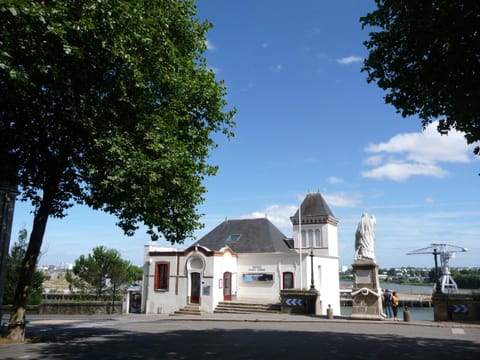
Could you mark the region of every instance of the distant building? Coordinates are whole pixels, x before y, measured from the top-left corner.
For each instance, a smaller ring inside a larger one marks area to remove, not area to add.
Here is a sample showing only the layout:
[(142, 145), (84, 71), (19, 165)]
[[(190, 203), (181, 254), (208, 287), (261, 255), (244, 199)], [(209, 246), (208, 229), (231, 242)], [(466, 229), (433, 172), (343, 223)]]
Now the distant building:
[(220, 301), (243, 300), (266, 302), (279, 302), (280, 289), (299, 288), (310, 289), (312, 275), (311, 270), (313, 265), (313, 277), (315, 288), (320, 292), (321, 311), (324, 315), (329, 305), (333, 308), (334, 314), (340, 315), (339, 283), (338, 274), (339, 266), (337, 228), (338, 221), (319, 192), (308, 194), (297, 211), (291, 218), (293, 230), (293, 238), (287, 238), (267, 218), (226, 220), (191, 246), (182, 251), (172, 248), (145, 246), (142, 311), (148, 313), (171, 313), (188, 305), (196, 304), (201, 310), (212, 313)]

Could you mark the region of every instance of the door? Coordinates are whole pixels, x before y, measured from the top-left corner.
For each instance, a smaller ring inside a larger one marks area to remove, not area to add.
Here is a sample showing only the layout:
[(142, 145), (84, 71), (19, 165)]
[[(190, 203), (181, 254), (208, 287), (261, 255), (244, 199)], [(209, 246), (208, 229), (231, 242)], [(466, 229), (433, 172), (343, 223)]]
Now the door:
[(201, 284), (200, 277), (200, 273), (196, 272), (192, 272), (191, 275), (191, 287), (190, 302), (192, 303), (199, 304), (200, 300), (200, 288)]
[(232, 274), (229, 272), (225, 272), (223, 276), (223, 285), (224, 301), (230, 301), (232, 300), (231, 281)]
[(141, 294), (139, 293), (130, 292), (130, 306), (129, 313), (140, 313), (141, 311)]
[(283, 275), (283, 289), (293, 289), (294, 287), (294, 280), (293, 273), (291, 272), (284, 272)]

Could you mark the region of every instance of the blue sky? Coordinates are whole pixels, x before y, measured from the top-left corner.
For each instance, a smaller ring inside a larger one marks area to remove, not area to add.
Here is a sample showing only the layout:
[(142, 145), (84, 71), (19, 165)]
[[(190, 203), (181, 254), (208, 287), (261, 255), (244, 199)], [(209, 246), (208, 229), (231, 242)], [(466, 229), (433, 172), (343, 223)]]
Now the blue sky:
[[(208, 35), (207, 63), (228, 88), (227, 102), (237, 108), (235, 136), (231, 141), (218, 136), (219, 147), (212, 152), (210, 163), (220, 165), (217, 176), (207, 179), (205, 201), (199, 210), (206, 227), (195, 234), (200, 237), (226, 219), (267, 217), (287, 236), (292, 236), (290, 219), (307, 192), (320, 191), (338, 219), (340, 265), (350, 265), (353, 261), (355, 230), (363, 212), (376, 216), (376, 256), (379, 267), (418, 266), (433, 266), (433, 257), (428, 255), (406, 256), (407, 252), (428, 246), (432, 243), (447, 243), (469, 248), (468, 252), (459, 254), (451, 262), (451, 266), (480, 266), (480, 211), (479, 207), (480, 163), (459, 132), (441, 137), (433, 127), (423, 131), (419, 120), (415, 117), (404, 119), (383, 101), (384, 93), (374, 84), (366, 84), (366, 74), (360, 71), (367, 52), (362, 44), (369, 32), (362, 29), (358, 19), (373, 8), (373, 1), (343, 0), (302, 1), (266, 0), (199, 0), (199, 18), (210, 20), (215, 25)], [(140, 232), (133, 238), (125, 237), (115, 225), (115, 218), (78, 205), (70, 210), (67, 219), (51, 219), (47, 227), (40, 264), (71, 263), (82, 254), (88, 254), (94, 246), (102, 245), (119, 250), (125, 258), (138, 265), (143, 264), (143, 245), (149, 244), (148, 237)], [(31, 229), (32, 217), (28, 204), (17, 203), (12, 231), (12, 243), (22, 225)], [(180, 248), (188, 246), (194, 240), (187, 240)], [(170, 245), (160, 240), (159, 246)]]

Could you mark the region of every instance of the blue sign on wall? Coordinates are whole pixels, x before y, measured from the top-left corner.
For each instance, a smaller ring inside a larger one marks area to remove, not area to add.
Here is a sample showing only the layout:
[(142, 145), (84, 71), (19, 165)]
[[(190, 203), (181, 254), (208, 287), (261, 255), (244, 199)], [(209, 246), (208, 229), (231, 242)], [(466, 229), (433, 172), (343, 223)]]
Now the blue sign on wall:
[(467, 313), (469, 312), (469, 308), (468, 305), (458, 304), (460, 305), (451, 305), (451, 311), (455, 313)]
[(303, 299), (298, 299), (292, 298), (294, 299), (289, 298), (285, 300), (285, 304), (288, 306), (303, 306)]

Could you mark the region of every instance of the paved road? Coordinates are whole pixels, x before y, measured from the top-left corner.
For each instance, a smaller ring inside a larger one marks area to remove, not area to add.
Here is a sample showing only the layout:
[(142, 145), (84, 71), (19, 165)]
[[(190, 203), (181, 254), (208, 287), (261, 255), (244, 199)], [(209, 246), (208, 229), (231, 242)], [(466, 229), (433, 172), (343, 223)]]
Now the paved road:
[(278, 360), (289, 359), (419, 359), (480, 359), (480, 325), (425, 322), (362, 321), (341, 319), (329, 320), (324, 318), (294, 315), (248, 315), (167, 316), (161, 315), (83, 316), (31, 316), (27, 332), (28, 343), (0, 346), (0, 359), (198, 359), (274, 359)]

